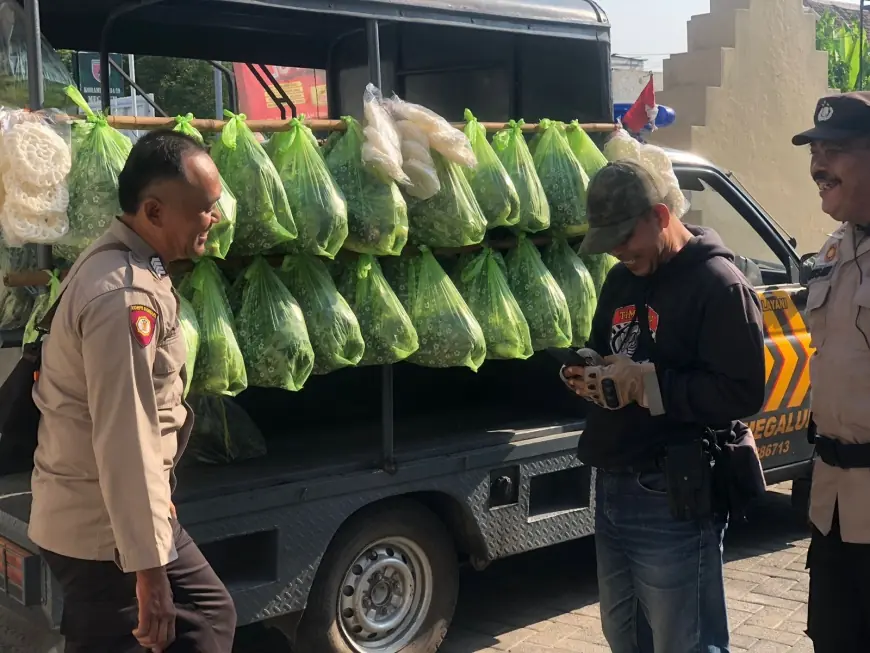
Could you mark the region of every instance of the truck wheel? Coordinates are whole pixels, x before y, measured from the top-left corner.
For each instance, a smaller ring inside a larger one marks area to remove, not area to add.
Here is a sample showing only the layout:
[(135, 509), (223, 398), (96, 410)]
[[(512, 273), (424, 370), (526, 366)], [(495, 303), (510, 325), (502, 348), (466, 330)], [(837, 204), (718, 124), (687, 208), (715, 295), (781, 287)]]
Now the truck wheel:
[(399, 498), (357, 513), (345, 523), (334, 538), (320, 564), (296, 638), (294, 650), (309, 653), (434, 653), (444, 638), (455, 609), (458, 592), (458, 565), (453, 541), (441, 522), (430, 510), (414, 501)]

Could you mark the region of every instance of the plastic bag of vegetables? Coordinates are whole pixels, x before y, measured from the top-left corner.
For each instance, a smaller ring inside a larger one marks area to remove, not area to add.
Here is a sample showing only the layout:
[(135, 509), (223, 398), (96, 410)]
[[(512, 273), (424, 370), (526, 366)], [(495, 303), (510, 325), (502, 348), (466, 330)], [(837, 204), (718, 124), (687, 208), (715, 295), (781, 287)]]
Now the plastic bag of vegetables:
[(532, 233), (547, 229), (550, 225), (550, 209), (547, 198), (535, 168), (534, 162), (522, 132), (524, 121), (510, 121), (508, 128), (497, 133), (493, 139), (493, 147), (499, 159), (503, 164), (513, 183), (519, 198), (519, 218), (515, 225), (518, 229)]
[(248, 385), (246, 370), (235, 332), (233, 317), (226, 295), (226, 282), (214, 261), (209, 258), (202, 258), (194, 264), (194, 269), (179, 286), (179, 293), (191, 302), (199, 326), (200, 342), (190, 389), (195, 394), (223, 395), (234, 396), (246, 389)]
[(547, 119), (539, 122), (541, 133), (540, 141), (534, 152), (534, 164), (550, 207), (550, 226), (555, 231), (570, 235), (585, 233), (588, 228), (588, 222), (586, 212), (586, 201), (589, 179), (571, 149), (566, 138), (564, 125)]
[[(221, 175), (221, 197), (217, 204), (216, 208), (220, 221), (212, 226), (206, 245), (206, 250), (204, 255), (221, 259), (225, 258), (233, 242), (236, 221), (237, 207), (237, 201), (235, 195)], [(194, 118), (193, 114), (188, 113), (184, 116), (176, 116), (176, 126), (173, 130), (191, 137), (202, 143), (204, 142), (202, 135), (191, 123)]]
[(506, 277), (506, 267), (500, 254), (486, 246), (482, 251), (478, 253), (461, 266), (455, 276), (457, 288), (471, 310), (483, 331), (487, 348), (487, 359), (527, 359), (533, 354), (529, 326), (520, 308), (509, 287)]
[(186, 452), (185, 458), (195, 460), (201, 463), (218, 465), (252, 459), (264, 456), (267, 452), (267, 446), (263, 434), (246, 411), (230, 398), (222, 396), (193, 395), (188, 399), (195, 416), (194, 425)]
[(29, 247), (8, 247), (0, 240), (0, 329), (17, 329), (25, 326), (32, 311), (38, 292), (38, 288), (16, 287), (7, 287), (4, 282), (5, 274), (10, 271), (25, 271), (38, 269), (36, 258), (35, 248)]
[(466, 366), (476, 372), (486, 358), (486, 341), (482, 330), (469, 307), (431, 252), (425, 245), (419, 255), (388, 261), (387, 277), (408, 312), (419, 339), (419, 349), (406, 360), (422, 366), (438, 368)]
[(598, 171), (608, 163), (607, 159), (581, 126), (577, 120), (574, 120), (566, 126), (567, 140), (572, 151), (590, 180)]
[(511, 250), (506, 259), (508, 283), (529, 325), (533, 349), (539, 351), (548, 348), (565, 348), (570, 346), (572, 341), (571, 318), (567, 302), (564, 294), (553, 276), (544, 264), (537, 248), (524, 234), (520, 234), (517, 247)]
[(49, 308), (54, 304), (58, 297), (61, 284), (57, 269), (50, 273), (50, 279), (48, 284), (48, 292), (40, 293), (33, 303), (33, 309), (25, 327), (22, 342), (22, 346), (37, 340), (39, 335), (37, 326), (44, 317)]
[(358, 122), (350, 117), (343, 117), (347, 130), (339, 136), (330, 137), (325, 148), (327, 166), (346, 199), (348, 215), (348, 235), (343, 247), (352, 251), (382, 256), (399, 255), (408, 240), (408, 216), (406, 202), (395, 182), (384, 180), (362, 162), (363, 132)]
[(612, 267), (619, 261), (610, 254), (586, 254), (578, 253), (582, 261), (591, 275), (596, 293), (596, 297), (600, 295), (602, 287), (607, 275)]
[(572, 346), (577, 347), (584, 347), (590, 336), (592, 323), (597, 303), (597, 295), (592, 277), (582, 261), (564, 238), (556, 238), (544, 251), (542, 260), (557, 282), (565, 297), (570, 313), (572, 329)]
[(67, 180), (69, 195), (68, 215), (69, 221), (69, 232), (56, 247), (62, 258), (71, 262), (85, 249), (105, 232), (114, 218), (121, 214), (118, 196), (118, 177), (132, 148), (132, 144), (128, 138), (110, 126), (103, 115), (93, 113), (76, 87), (69, 87), (66, 92), (85, 115), (85, 121), (73, 122), (72, 149), (72, 167)]
[(357, 317), (365, 344), (365, 352), (358, 366), (392, 364), (407, 358), (419, 348), (418, 336), (407, 312), (388, 283), (376, 258), (364, 253), (346, 266), (339, 276), (339, 290)]
[(297, 230), (282, 182), (274, 166), (255, 136), (245, 122), (246, 116), (225, 111), (228, 121), (211, 149), (211, 155), (224, 179), (235, 195), (237, 202), (235, 234), (231, 248), (232, 255), (256, 255), (284, 247), (297, 237)]
[(238, 282), (243, 288), (240, 308), (236, 316), (236, 327), (248, 377), (250, 386), (281, 388), (290, 391), (301, 390), (311, 373), (314, 365), (314, 354), (302, 310), (288, 289), (263, 257), (257, 257), (251, 265), (244, 271), (242, 280)]
[(437, 152), (432, 152), (440, 184), (440, 191), (427, 200), (408, 199), (408, 210), (411, 238), (415, 243), (431, 247), (460, 247), (480, 243), (485, 235), (487, 227), (487, 222), (468, 181), (464, 175), (460, 166), (446, 159)]
[(185, 370), (186, 380), (184, 391), (184, 398), (188, 395), (192, 382), (195, 371), (196, 358), (198, 354), (200, 338), (199, 337), (199, 327), (195, 311), (191, 303), (183, 297), (179, 296), (179, 310), (178, 317), (183, 336), (185, 340), (187, 355)]
[(329, 171), (311, 130), (297, 117), (291, 120), (291, 130), (277, 133), (270, 139), (267, 150), (282, 180), (299, 235), (289, 248), (292, 252), (307, 253), (333, 258), (341, 248), (348, 234), (347, 204), (342, 193)]
[(281, 270), (281, 278), (299, 302), (307, 325), (314, 354), (313, 374), (324, 374), (359, 363), (365, 351), (365, 344), (357, 318), (345, 299), (339, 292), (323, 261), (313, 256), (301, 254), (285, 257)]
[(476, 168), (464, 168), (463, 172), (468, 180), (490, 228), (516, 225), (520, 217), (520, 207), (519, 196), (510, 177), (486, 137), (486, 130), (467, 108), (465, 112), (466, 125), (464, 129), (478, 162)]

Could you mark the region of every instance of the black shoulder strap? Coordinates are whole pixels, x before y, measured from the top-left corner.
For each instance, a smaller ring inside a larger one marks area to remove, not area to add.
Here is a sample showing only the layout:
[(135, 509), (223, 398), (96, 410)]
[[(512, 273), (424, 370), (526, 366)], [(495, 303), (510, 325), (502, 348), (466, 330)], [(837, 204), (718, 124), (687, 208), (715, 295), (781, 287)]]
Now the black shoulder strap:
[(108, 251), (125, 251), (130, 249), (121, 243), (108, 243), (92, 250), (81, 261), (77, 261), (64, 283), (64, 285), (55, 301), (45, 314), (36, 327), (41, 336), (45, 334), (49, 333), (51, 323), (55, 315), (60, 302), (72, 277), (78, 272), (87, 260), (100, 253)]

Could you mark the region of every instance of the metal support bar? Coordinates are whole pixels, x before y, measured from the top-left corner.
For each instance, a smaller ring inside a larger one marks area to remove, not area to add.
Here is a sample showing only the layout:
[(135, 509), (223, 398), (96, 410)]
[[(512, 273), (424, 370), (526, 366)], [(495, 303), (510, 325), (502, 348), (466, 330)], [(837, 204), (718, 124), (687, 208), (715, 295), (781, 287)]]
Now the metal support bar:
[(253, 64), (247, 63), (246, 65), (258, 82), (276, 105), (278, 107), (281, 117), (281, 121), (286, 120), (286, 111), (284, 105), (274, 92), (270, 85), (265, 81), (260, 73)]
[(157, 113), (164, 117), (169, 117), (167, 113), (153, 100), (146, 93), (123, 69), (123, 67), (113, 60), (109, 59), (110, 66), (116, 70), (129, 85), (139, 93), (148, 104), (154, 108)]
[(381, 64), (380, 57), (379, 26), (378, 21), (373, 19), (368, 19), (366, 27), (368, 55), (368, 64), (370, 81), (381, 90), (382, 84)]
[(234, 74), (226, 67), (219, 62), (210, 60), (208, 63), (223, 75), (226, 83), (230, 109), (234, 113), (239, 113), (237, 85)]
[(289, 97), (283, 87), (279, 84), (274, 76), (267, 66), (261, 64), (261, 68), (272, 84), (277, 93), (280, 95), (283, 102), (290, 107), (292, 117), (297, 118), (297, 109), (294, 102)]

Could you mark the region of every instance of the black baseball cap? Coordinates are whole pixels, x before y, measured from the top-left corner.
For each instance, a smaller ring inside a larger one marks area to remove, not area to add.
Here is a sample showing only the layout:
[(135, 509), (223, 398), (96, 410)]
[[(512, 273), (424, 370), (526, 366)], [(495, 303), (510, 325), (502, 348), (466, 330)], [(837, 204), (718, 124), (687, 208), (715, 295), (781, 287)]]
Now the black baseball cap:
[(870, 92), (853, 92), (833, 96), (823, 97), (817, 104), (814, 116), (815, 127), (793, 137), (792, 144), (799, 146), (806, 145), (814, 141), (845, 141), (870, 135)]
[(589, 229), (580, 246), (580, 252), (584, 254), (600, 254), (610, 252), (625, 242), (632, 234), (639, 220), (647, 214), (658, 204), (663, 203), (664, 198), (652, 174), (639, 162), (629, 159), (622, 159), (608, 164), (592, 177), (587, 192), (587, 213)]

